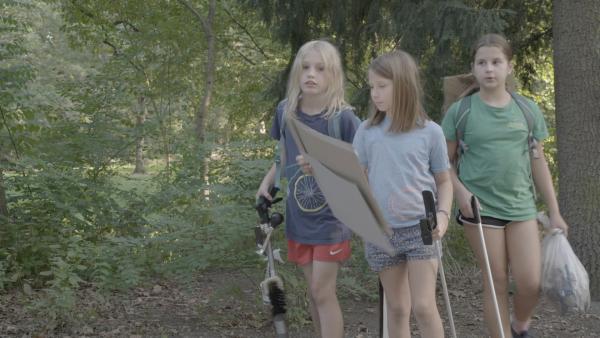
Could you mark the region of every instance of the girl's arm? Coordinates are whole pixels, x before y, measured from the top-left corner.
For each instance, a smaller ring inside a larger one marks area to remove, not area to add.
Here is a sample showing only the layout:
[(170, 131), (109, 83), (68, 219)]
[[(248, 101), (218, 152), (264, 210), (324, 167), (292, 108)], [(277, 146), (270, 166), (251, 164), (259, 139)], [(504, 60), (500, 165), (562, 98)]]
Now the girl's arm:
[(255, 196), (256, 196), (257, 200), (260, 196), (263, 196), (269, 200), (270, 201), (272, 200), (272, 196), (270, 196), (269, 191), (271, 187), (274, 183), (274, 179), (276, 167), (274, 163), (272, 166), (266, 174), (263, 179), (261, 183)]
[(437, 197), (438, 211), (436, 216), (437, 220), (437, 227), (433, 230), (432, 235), (434, 239), (441, 239), (447, 230), (452, 202), (453, 185), (451, 180), (450, 171), (444, 171), (434, 175), (437, 189)]
[[(531, 161), (532, 171), (535, 187), (542, 195), (545, 203), (549, 211), (549, 218), (551, 227), (562, 229), (567, 236), (568, 226), (561, 215), (552, 181), (552, 179), (545, 156), (541, 156), (536, 159), (532, 158)], [(544, 154), (542, 141), (537, 144), (538, 154)]]
[(470, 202), (473, 194), (466, 188), (458, 178), (457, 173), (456, 166), (458, 158), (458, 145), (457, 141), (446, 140), (449, 160), (451, 166), (449, 174), (451, 182), (454, 189), (454, 194), (458, 205), (462, 215), (468, 218), (472, 218), (474, 217)]

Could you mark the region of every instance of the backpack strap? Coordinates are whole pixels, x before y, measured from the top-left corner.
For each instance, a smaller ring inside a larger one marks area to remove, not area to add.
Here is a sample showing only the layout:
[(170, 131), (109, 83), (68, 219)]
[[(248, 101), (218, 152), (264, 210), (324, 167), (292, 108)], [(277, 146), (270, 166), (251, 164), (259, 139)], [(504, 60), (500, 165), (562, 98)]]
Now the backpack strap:
[[(329, 118), (328, 121), (328, 134), (329, 136), (337, 139), (342, 140), (341, 130), (342, 110), (334, 112)], [(357, 129), (361, 122), (361, 120), (356, 115), (353, 110), (352, 118), (352, 122)]]
[(537, 159), (540, 157), (537, 148), (537, 140), (533, 137), (534, 123), (534, 119), (533, 112), (528, 100), (524, 97), (515, 92), (510, 92), (510, 94), (513, 99), (522, 112), (527, 122), (528, 130), (528, 145), (530, 154), (533, 159)]
[(340, 128), (342, 112), (340, 111), (336, 111), (329, 117), (327, 123), (328, 131), (328, 135), (337, 139), (341, 139), (341, 126)]
[(281, 172), (281, 168), (285, 166), (285, 129), (286, 123), (285, 110), (285, 106), (287, 103), (287, 98), (278, 104), (276, 116), (274, 117), (278, 118), (278, 112), (282, 109), (281, 118), (279, 124), (280, 128), (279, 141), (275, 149), (275, 166), (274, 187), (280, 190)]
[[(534, 123), (534, 118), (532, 108), (528, 100), (524, 97), (515, 92), (510, 92), (511, 96), (518, 106), (522, 112), (527, 122), (528, 130), (528, 148), (530, 157), (530, 161), (534, 159), (540, 158), (540, 155), (537, 148), (538, 141), (533, 137)], [(531, 171), (530, 179), (531, 181), (531, 185), (534, 197), (537, 201), (537, 193), (533, 176), (533, 171)]]
[(456, 133), (456, 139), (458, 143), (459, 152), (459, 156), (462, 156), (468, 149), (468, 145), (464, 141), (464, 136), (466, 128), (467, 117), (471, 110), (471, 94), (462, 98), (459, 105), (455, 127)]
[[(527, 123), (528, 131), (528, 145), (532, 158), (540, 158), (536, 147), (538, 142), (533, 135), (534, 123), (535, 125), (533, 112), (529, 102), (526, 98), (515, 92), (509, 92), (512, 98), (522, 112)], [(471, 94), (461, 99), (457, 116), (457, 121), (455, 126), (456, 130), (456, 137), (458, 142), (460, 154), (464, 154), (464, 152), (468, 150), (468, 146), (464, 141), (464, 133), (465, 133), (467, 117), (470, 112), (471, 100)]]

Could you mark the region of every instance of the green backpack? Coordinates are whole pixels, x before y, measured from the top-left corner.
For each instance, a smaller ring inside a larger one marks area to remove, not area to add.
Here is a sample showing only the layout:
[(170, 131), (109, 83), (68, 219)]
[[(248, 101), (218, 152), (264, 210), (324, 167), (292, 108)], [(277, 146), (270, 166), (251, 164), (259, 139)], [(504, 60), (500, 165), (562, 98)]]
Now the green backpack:
[[(471, 110), (472, 93), (460, 99), (455, 127), (456, 131), (456, 139), (458, 143), (459, 160), (458, 160), (456, 165), (457, 171), (463, 154), (469, 149), (468, 145), (464, 140), (467, 118)], [(540, 157), (537, 148), (538, 141), (533, 137), (534, 121), (534, 117), (533, 110), (528, 99), (515, 92), (509, 92), (512, 98), (522, 112), (526, 120), (528, 129), (528, 135), (527, 139), (530, 159), (536, 159)], [(533, 180), (533, 176), (530, 176), (534, 195), (535, 198), (536, 196), (535, 186)]]
[[(509, 92), (512, 98), (522, 112), (526, 120), (528, 129), (528, 147), (531, 157), (536, 159), (540, 157), (537, 151), (537, 140), (533, 137), (534, 121), (534, 116), (532, 108), (528, 100), (524, 97), (515, 92)], [(471, 100), (473, 93), (462, 98), (459, 102), (459, 106), (457, 114), (457, 121), (455, 126), (456, 130), (456, 138), (458, 143), (460, 155), (464, 154), (468, 150), (468, 146), (464, 140), (465, 129), (468, 115), (471, 110)]]

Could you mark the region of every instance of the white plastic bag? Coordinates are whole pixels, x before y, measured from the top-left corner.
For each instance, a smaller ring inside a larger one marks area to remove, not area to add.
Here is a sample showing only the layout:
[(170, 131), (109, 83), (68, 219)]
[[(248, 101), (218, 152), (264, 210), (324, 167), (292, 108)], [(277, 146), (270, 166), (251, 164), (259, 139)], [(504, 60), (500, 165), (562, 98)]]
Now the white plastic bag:
[(567, 239), (561, 229), (550, 229), (549, 221), (546, 215), (540, 213), (537, 218), (544, 226), (545, 230), (542, 245), (542, 275), (541, 279), (542, 287), (542, 292), (556, 305), (563, 315), (570, 313), (587, 311), (590, 305), (589, 278), (585, 269), (573, 251)]

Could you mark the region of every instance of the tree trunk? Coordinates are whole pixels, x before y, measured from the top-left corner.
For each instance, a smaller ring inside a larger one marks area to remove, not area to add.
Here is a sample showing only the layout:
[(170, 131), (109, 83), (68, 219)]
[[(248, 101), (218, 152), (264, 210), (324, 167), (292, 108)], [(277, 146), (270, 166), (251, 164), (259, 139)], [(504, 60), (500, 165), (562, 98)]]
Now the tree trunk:
[(216, 13), (216, 0), (209, 0), (208, 14), (205, 18), (186, 1), (184, 0), (179, 0), (179, 2), (189, 10), (197, 18), (200, 23), (204, 33), (207, 46), (207, 50), (204, 74), (204, 84), (202, 100), (195, 115), (195, 128), (197, 140), (202, 143), (205, 141), (205, 121), (209, 109), (214, 81), (214, 77), (216, 57), (216, 52), (214, 28), (214, 21)]
[(144, 161), (143, 147), (144, 145), (144, 135), (143, 130), (146, 117), (147, 110), (144, 96), (140, 96), (138, 99), (138, 105), (139, 109), (138, 113), (136, 117), (136, 128), (139, 134), (138, 133), (136, 144), (136, 155), (135, 168), (133, 172), (135, 174), (145, 174), (146, 172)]
[(589, 273), (592, 299), (600, 300), (600, 216), (600, 152), (598, 144), (600, 140), (600, 115), (597, 110), (600, 100), (600, 0), (558, 0), (554, 2), (553, 14), (554, 20), (553, 31), (556, 103), (556, 125), (559, 178), (559, 202), (563, 216), (570, 226), (569, 239), (576, 253)]
[(1, 168), (0, 169), (0, 220), (4, 218), (8, 219), (9, 214), (8, 211), (7, 201), (6, 196), (6, 192), (3, 179), (3, 172)]
[(213, 27), (216, 9), (216, 0), (209, 0), (209, 9), (204, 26), (203, 24), (205, 36), (207, 44), (207, 51), (205, 67), (205, 82), (202, 101), (196, 115), (196, 134), (197, 138), (200, 142), (204, 142), (205, 138), (205, 120), (209, 109), (214, 81), (216, 51), (215, 46), (215, 39)]

